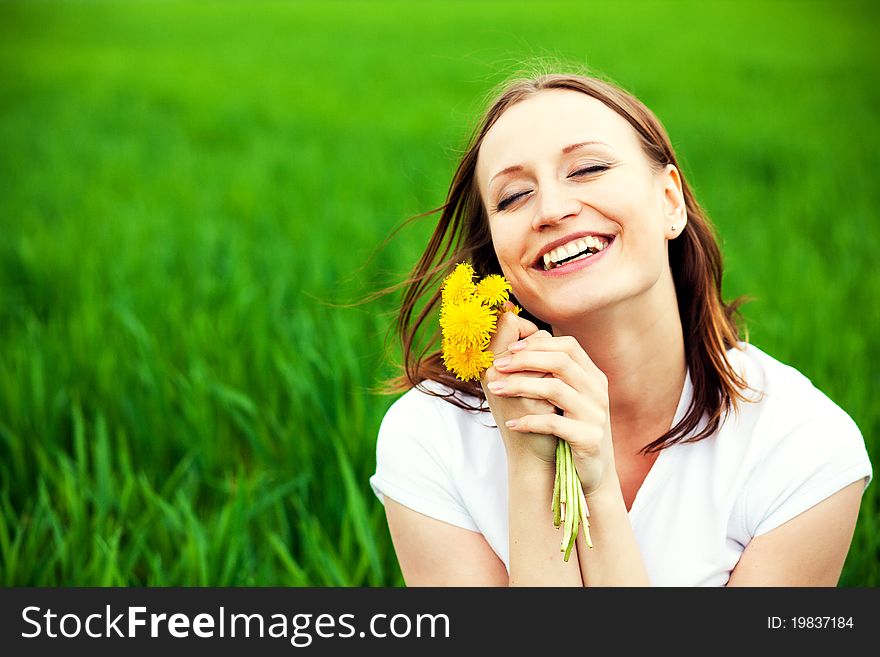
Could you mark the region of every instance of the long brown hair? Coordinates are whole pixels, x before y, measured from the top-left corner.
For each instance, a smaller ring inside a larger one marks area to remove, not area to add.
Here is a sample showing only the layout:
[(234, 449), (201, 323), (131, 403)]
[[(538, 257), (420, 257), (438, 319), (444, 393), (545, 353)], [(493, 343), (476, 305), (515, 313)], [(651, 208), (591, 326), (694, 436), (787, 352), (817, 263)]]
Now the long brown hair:
[[(381, 391), (392, 395), (416, 387), (465, 409), (487, 411), (480, 382), (462, 382), (447, 371), (441, 359), (439, 327), (436, 317), (440, 299), (440, 282), (456, 263), (469, 260), (479, 276), (502, 273), (494, 251), (486, 213), (477, 186), (475, 172), (479, 149), (486, 134), (504, 112), (517, 103), (541, 91), (554, 89), (573, 90), (595, 98), (627, 120), (637, 133), (646, 156), (658, 170), (672, 163), (680, 173), (688, 218), (682, 233), (669, 243), (669, 260), (676, 290), (684, 338), (686, 360), (693, 388), (692, 404), (674, 427), (642, 449), (643, 453), (655, 452), (679, 442), (695, 442), (714, 434), (724, 415), (737, 408), (737, 400), (749, 401), (740, 390), (750, 388), (728, 363), (726, 350), (739, 347), (738, 308), (745, 299), (741, 297), (728, 304), (722, 301), (722, 259), (711, 222), (696, 200), (682, 172), (665, 129), (652, 112), (635, 97), (611, 83), (583, 74), (545, 74), (506, 83), (484, 113), (453, 177), (445, 203), (441, 207), (412, 219), (440, 212), (439, 220), (427, 247), (409, 277), (400, 286), (406, 290), (393, 328), (403, 347), (402, 373), (386, 382)], [(447, 395), (418, 385), (429, 379), (452, 389)], [(520, 315), (551, 333), (551, 327), (523, 309)], [(684, 440), (699, 424), (704, 413), (709, 417), (706, 425), (698, 434)], [(426, 320), (433, 328), (426, 339), (416, 343)], [(473, 405), (458, 392), (477, 398)]]

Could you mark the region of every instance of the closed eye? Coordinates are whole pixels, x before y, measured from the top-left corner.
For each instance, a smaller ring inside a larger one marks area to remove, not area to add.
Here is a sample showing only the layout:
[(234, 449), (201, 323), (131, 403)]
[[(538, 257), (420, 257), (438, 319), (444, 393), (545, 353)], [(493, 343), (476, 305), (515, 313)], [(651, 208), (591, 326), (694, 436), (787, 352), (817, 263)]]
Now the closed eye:
[[(502, 199), (498, 202), (494, 209), (495, 212), (503, 211), (517, 200), (531, 193), (530, 191), (524, 191), (513, 194)], [(567, 177), (574, 178), (599, 173), (608, 169), (610, 167), (603, 165), (591, 165), (591, 166), (580, 168), (572, 173)]]
[(575, 171), (569, 175), (569, 178), (582, 176), (585, 175), (597, 173), (608, 169), (608, 167), (604, 165), (593, 165), (591, 166), (582, 168)]
[(530, 191), (525, 191), (513, 194), (504, 198), (499, 201), (495, 209), (497, 211), (502, 211), (505, 209), (515, 201), (524, 196), (530, 193)]

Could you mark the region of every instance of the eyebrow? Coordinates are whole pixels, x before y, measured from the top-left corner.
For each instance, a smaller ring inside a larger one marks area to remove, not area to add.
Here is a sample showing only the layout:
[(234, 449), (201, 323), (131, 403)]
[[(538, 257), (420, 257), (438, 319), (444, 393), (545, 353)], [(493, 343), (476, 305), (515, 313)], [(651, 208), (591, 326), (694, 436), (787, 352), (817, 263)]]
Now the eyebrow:
[[(561, 150), (561, 154), (565, 155), (583, 147), (591, 145), (602, 145), (611, 148), (607, 143), (599, 141), (590, 140), (568, 145)], [(524, 170), (522, 165), (512, 165), (500, 171), (493, 176), (492, 177), (489, 182), (490, 185), (497, 178), (503, 175)]]

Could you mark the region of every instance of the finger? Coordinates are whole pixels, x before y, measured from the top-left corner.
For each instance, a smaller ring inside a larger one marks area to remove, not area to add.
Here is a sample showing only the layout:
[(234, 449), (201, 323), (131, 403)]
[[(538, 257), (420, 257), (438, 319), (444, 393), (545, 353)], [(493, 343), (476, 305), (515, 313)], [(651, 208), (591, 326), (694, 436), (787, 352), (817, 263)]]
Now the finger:
[(580, 397), (577, 392), (560, 379), (554, 377), (536, 378), (517, 374), (506, 378), (493, 381), (488, 384), (489, 389), (498, 396), (511, 397), (522, 397), (540, 400), (545, 400), (562, 409), (570, 412), (577, 407), (580, 401)]
[(512, 342), (521, 340), (529, 336), (538, 331), (538, 327), (533, 322), (518, 316), (511, 312), (505, 312), (498, 318), (495, 331), (490, 340), (489, 350), (495, 353), (506, 350), (508, 345)]
[(570, 442), (575, 437), (581, 424), (574, 419), (551, 413), (542, 414), (526, 415), (506, 422), (507, 428), (513, 431), (549, 435), (554, 435)]
[(538, 336), (542, 332), (538, 331), (527, 340), (522, 340), (509, 344), (507, 349), (514, 353), (528, 350), (545, 351), (561, 351), (568, 354), (574, 362), (578, 363), (586, 372), (601, 372), (574, 336)]
[(505, 373), (527, 370), (548, 373), (561, 380), (577, 391), (583, 391), (596, 387), (590, 383), (587, 371), (573, 360), (566, 352), (556, 351), (537, 351), (528, 350), (512, 354), (507, 362), (503, 359), (498, 359), (494, 362), (494, 366), (498, 372)]
[(487, 382), (498, 381), (507, 381), (512, 375), (514, 376), (528, 378), (553, 378), (552, 374), (542, 372), (526, 371), (519, 371), (514, 373), (502, 372), (498, 370), (493, 366), (490, 366), (484, 373)]
[[(486, 369), (481, 376), (481, 383), (488, 388), (488, 383), (499, 380), (506, 380), (511, 373), (499, 371), (493, 364)], [(552, 375), (542, 372), (532, 372), (524, 371), (522, 372), (517, 372), (516, 376), (541, 378), (544, 377), (552, 377)], [(513, 356), (508, 350), (494, 356), (494, 361), (506, 357)]]

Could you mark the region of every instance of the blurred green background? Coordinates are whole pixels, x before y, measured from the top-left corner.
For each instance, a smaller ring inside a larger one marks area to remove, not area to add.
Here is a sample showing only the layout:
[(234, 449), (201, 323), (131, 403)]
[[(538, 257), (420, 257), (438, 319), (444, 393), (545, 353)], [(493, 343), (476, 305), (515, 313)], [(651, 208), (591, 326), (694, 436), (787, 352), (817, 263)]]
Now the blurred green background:
[[(880, 90), (876, 3), (828, 2), (481, 2), (376, 2), (3, 2), (0, 6), (0, 585), (398, 585), (402, 583), (381, 506), (369, 490), (378, 424), (393, 399), (369, 392), (392, 369), (382, 347), (398, 295), (352, 309), (333, 308), (397, 281), (414, 262), (436, 218), (419, 219), (361, 270), (383, 238), (407, 216), (441, 205), (459, 154), (489, 88), (532, 58), (551, 56), (592, 67), (634, 92), (664, 120), (698, 196), (718, 226), (726, 261), (726, 294), (756, 297), (745, 309), (753, 344), (799, 369), (856, 419), (878, 464), (880, 284), (876, 271)], [(841, 585), (880, 584), (878, 484), (868, 487)]]

